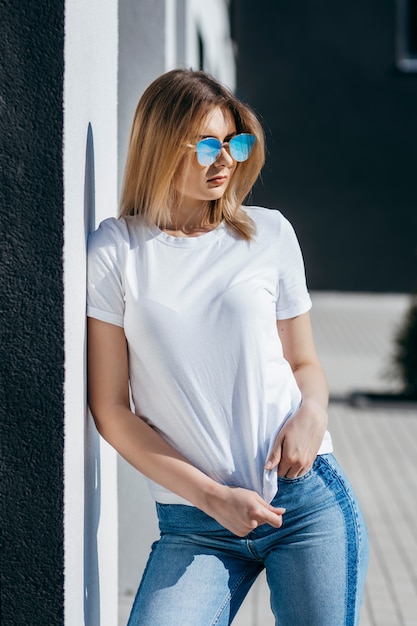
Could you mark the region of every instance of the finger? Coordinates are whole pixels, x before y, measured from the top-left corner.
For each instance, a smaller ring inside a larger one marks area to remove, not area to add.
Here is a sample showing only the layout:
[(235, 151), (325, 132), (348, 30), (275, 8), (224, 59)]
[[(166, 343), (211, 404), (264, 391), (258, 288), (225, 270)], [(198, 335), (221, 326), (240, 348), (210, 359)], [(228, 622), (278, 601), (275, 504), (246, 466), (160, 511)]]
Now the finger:
[(286, 478), (291, 480), (296, 478), (300, 475), (299, 474), (298, 470), (293, 468), (294, 467), (290, 467), (290, 469), (288, 470), (284, 476)]
[(278, 436), (273, 449), (266, 462), (264, 467), (267, 471), (273, 469), (278, 466), (281, 460), (283, 447), (283, 440)]
[(259, 523), (267, 523), (273, 527), (280, 528), (282, 524), (283, 520), (283, 514), (285, 513), (285, 509), (280, 509), (278, 510), (276, 509), (272, 511), (270, 510), (266, 510), (262, 517), (263, 519)]
[(291, 461), (286, 455), (283, 455), (278, 466), (278, 475), (282, 477), (286, 477), (289, 478), (290, 474), (294, 472), (295, 467), (293, 463)]
[(275, 527), (279, 528), (282, 524), (282, 517), (285, 513), (286, 509), (282, 507), (274, 507), (266, 503), (257, 519), (259, 524), (267, 523)]
[(272, 505), (268, 505), (268, 509), (274, 514), (278, 515), (282, 515), (281, 516), (285, 514), (286, 510), (284, 507), (273, 507)]
[(292, 479), (296, 478), (303, 473), (303, 466), (299, 463), (294, 461), (290, 461), (286, 459), (282, 459), (282, 460), (278, 468), (278, 475), (285, 478)]
[(306, 465), (300, 457), (300, 452), (297, 450), (291, 451), (288, 446), (283, 452), (282, 457), (280, 463), (278, 467), (278, 475), (289, 479), (296, 478), (303, 469), (303, 467)]
[(278, 475), (290, 479), (299, 478), (308, 472), (308, 470), (312, 467), (312, 463), (310, 462), (305, 463), (295, 462), (288, 463), (288, 468), (285, 473), (284, 459), (278, 469)]

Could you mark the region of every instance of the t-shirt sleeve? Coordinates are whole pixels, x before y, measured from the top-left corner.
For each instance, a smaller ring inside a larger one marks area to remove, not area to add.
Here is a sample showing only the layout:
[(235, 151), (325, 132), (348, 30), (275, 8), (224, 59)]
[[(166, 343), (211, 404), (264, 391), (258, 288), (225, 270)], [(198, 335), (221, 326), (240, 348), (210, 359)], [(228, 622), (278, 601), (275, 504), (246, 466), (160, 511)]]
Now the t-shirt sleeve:
[(122, 271), (123, 241), (120, 228), (120, 223), (113, 217), (101, 223), (98, 229), (89, 235), (88, 241), (87, 268), (87, 316), (122, 327), (124, 326), (124, 303), (125, 305)]
[(279, 244), (279, 274), (277, 290), (276, 319), (289, 319), (302, 314), (310, 310), (311, 306), (311, 299), (307, 289), (304, 262), (298, 240), (291, 223), (281, 215), (282, 221)]

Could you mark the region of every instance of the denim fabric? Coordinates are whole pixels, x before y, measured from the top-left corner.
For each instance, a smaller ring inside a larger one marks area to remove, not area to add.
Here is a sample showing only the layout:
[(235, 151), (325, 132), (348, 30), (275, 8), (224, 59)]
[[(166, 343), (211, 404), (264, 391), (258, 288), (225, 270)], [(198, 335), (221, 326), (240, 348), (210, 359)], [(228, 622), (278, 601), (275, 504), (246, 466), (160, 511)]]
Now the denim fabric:
[(369, 551), (366, 526), (352, 489), (333, 454), (319, 455), (312, 468), (303, 476), (295, 479), (279, 479), (279, 489), (272, 504), (287, 507), (280, 530), (264, 524), (242, 539), (226, 530), (214, 520), (196, 508), (182, 505), (157, 504), (161, 537), (154, 545), (127, 626), (224, 626), (230, 624), (251, 586), (264, 567), (270, 591), (271, 607), (279, 626), (358, 626)]

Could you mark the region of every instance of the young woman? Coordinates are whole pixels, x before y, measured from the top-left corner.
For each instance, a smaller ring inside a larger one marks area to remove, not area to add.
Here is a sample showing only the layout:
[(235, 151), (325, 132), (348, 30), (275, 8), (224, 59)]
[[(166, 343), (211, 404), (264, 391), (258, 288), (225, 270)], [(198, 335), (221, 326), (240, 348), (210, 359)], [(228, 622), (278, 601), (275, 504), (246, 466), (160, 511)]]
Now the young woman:
[(129, 626), (202, 626), (230, 624), (257, 575), (266, 567), (272, 610), (279, 626), (350, 626), (358, 623), (367, 559), (367, 538), (364, 522), (351, 487), (333, 456), (327, 425), (327, 385), (315, 349), (309, 318), (310, 302), (299, 245), (291, 225), (279, 211), (242, 205), (264, 163), (264, 141), (261, 127), (254, 113), (216, 80), (201, 71), (173, 70), (155, 80), (142, 95), (133, 120), (119, 219), (106, 219), (89, 239), (88, 308), (89, 403), (99, 432), (120, 454), (148, 479), (158, 514), (161, 537), (154, 545), (130, 617)]

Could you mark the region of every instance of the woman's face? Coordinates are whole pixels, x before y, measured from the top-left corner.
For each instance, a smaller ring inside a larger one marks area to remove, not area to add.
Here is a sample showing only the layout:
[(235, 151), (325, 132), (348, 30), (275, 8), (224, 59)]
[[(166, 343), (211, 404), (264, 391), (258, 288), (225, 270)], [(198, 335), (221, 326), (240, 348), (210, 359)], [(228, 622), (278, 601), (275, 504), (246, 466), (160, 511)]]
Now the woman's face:
[[(201, 207), (202, 202), (207, 202), (221, 198), (227, 188), (231, 177), (236, 167), (236, 163), (226, 148), (222, 148), (218, 157), (212, 165), (202, 166), (198, 163), (196, 154), (194, 154), (192, 160), (187, 162), (178, 172), (174, 182), (175, 189), (181, 195), (181, 207), (191, 210)], [(202, 125), (199, 140), (208, 137), (213, 137), (222, 142), (229, 141), (236, 133), (236, 126), (232, 115), (229, 111), (216, 107), (207, 117)]]

